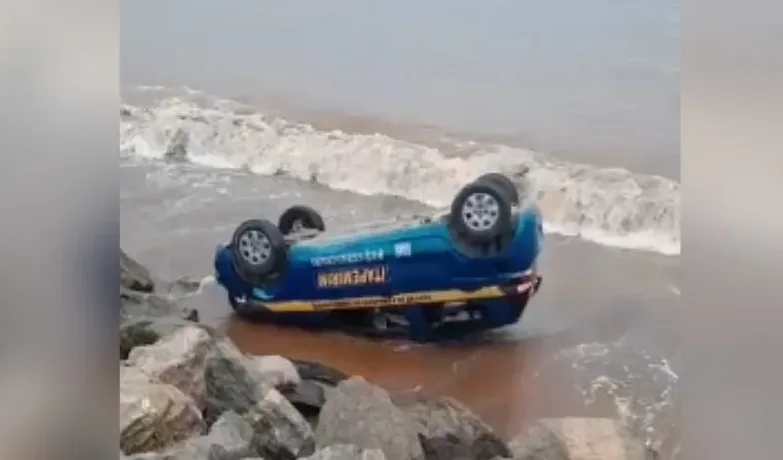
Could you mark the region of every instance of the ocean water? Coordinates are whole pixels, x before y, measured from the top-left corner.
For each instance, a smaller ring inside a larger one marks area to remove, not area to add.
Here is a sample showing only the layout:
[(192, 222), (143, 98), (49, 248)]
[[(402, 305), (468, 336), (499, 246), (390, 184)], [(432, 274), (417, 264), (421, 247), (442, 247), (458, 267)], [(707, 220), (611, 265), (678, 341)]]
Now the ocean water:
[[(308, 338), (245, 324), (233, 328), (247, 350), (305, 355), (317, 348), (320, 360), (342, 362), (354, 371), (415, 388), (429, 379), (448, 379), (447, 388), (492, 421), (515, 420), (533, 400), (554, 398), (531, 390), (532, 361), (570, 368), (569, 390), (584, 401), (609, 400), (608, 410), (628, 420), (654, 446), (664, 445), (676, 429), (676, 381), (680, 363), (678, 317), (682, 304), (678, 290), (681, 206), (679, 175), (679, 3), (672, 0), (552, 0), (547, 2), (446, 0), (378, 2), (339, 0), (328, 2), (234, 0), (228, 3), (202, 0), (121, 0), (122, 102), (120, 109), (122, 247), (165, 277), (186, 275), (210, 278), (213, 245), (227, 239), (239, 221), (253, 217), (275, 218), (288, 205), (304, 202), (320, 209), (331, 227), (393, 219), (443, 208), (461, 186), (486, 171), (514, 172), (528, 166), (528, 178), (519, 184), (543, 209), (548, 240), (541, 266), (546, 283), (520, 323), (504, 334), (501, 348), (430, 349), (389, 347), (333, 338)], [(219, 289), (207, 289), (197, 301), (202, 312), (219, 320), (234, 321)], [(503, 404), (486, 407), (475, 382), (492, 373)], [(461, 370), (454, 375), (421, 371), (442, 358)], [(371, 365), (382, 357), (399, 362), (400, 376)], [(292, 342), (319, 343), (305, 350)]]
[(122, 80), (127, 83), (194, 87), (225, 97), (264, 101), (274, 105), (294, 105), (354, 115), (374, 115), (400, 122), (423, 124), (471, 134), (473, 139), (491, 136), (521, 148), (561, 155), (563, 159), (606, 166), (619, 166), (678, 179), (679, 171), (679, 0), (570, 0), (530, 1), (494, 0), (488, 3), (467, 0), (389, 1), (334, 0), (330, 2), (234, 0), (229, 4), (205, 0), (121, 1)]

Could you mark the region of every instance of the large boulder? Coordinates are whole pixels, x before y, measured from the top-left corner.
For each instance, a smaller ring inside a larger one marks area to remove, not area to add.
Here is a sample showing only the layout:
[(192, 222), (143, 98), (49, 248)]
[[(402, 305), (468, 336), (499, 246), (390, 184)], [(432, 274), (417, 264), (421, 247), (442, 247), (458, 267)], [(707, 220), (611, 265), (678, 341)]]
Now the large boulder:
[(320, 449), (310, 456), (299, 460), (385, 460), (387, 458), (381, 450), (377, 449), (362, 449), (354, 445), (338, 444)]
[(587, 418), (567, 417), (536, 420), (525, 432), (515, 438), (510, 444), (514, 460), (535, 460), (539, 459), (556, 460), (649, 460), (649, 454), (642, 442), (636, 438), (617, 420), (601, 418)]
[(206, 402), (206, 388), (205, 373), (208, 359), (216, 352), (216, 340), (206, 329), (194, 325), (182, 327), (153, 344), (133, 348), (128, 357), (127, 362), (157, 381), (170, 384), (176, 387), (195, 401), (199, 408), (204, 409)]
[(122, 250), (120, 250), (120, 269), (121, 275), (120, 286), (133, 291), (148, 292), (152, 292), (155, 288), (155, 284), (148, 269), (129, 256)]
[(152, 381), (149, 377), (138, 369), (126, 366), (120, 366), (120, 450), (127, 455), (162, 449), (191, 437), (199, 435), (204, 431), (205, 425), (201, 413), (193, 400), (172, 385)]
[(511, 452), (506, 442), (492, 430), (493, 429), (466, 407), (452, 398), (426, 398), (416, 395), (403, 398), (397, 397), (393, 400), (404, 412), (417, 432), (427, 460), (491, 460), (497, 457), (511, 457)]
[(424, 455), (416, 431), (400, 408), (394, 405), (388, 393), (379, 387), (370, 384), (361, 377), (353, 377), (342, 382), (328, 392), (327, 399), (321, 411), (315, 434), (317, 446), (321, 448), (342, 444), (354, 445), (362, 449), (380, 449), (388, 459), (402, 460), (424, 460)]
[(291, 460), (314, 453), (314, 439), (311, 427), (299, 412), (268, 382), (263, 377), (244, 355), (229, 340), (222, 340), (217, 342), (217, 352), (208, 358), (205, 372), (206, 388), (206, 400), (205, 415), (209, 423), (228, 411), (233, 411), (240, 415), (250, 424), (255, 434), (255, 443), (259, 448), (259, 457), (272, 459)]

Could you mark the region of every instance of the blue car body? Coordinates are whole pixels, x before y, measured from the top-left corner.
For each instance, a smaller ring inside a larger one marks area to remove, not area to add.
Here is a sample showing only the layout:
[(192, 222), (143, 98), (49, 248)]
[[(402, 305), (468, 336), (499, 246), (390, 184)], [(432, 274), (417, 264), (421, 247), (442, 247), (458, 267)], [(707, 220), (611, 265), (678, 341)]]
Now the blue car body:
[(457, 313), (461, 310), (480, 310), (482, 318), (471, 321), (473, 329), (491, 329), (517, 322), (528, 300), (537, 290), (541, 279), (534, 269), (542, 246), (543, 236), (540, 211), (533, 205), (514, 211), (514, 233), (501, 252), (488, 255), (472, 254), (459, 246), (444, 219), (333, 236), (325, 233), (314, 238), (291, 243), (287, 253), (287, 265), (278, 279), (263, 285), (252, 285), (237, 274), (230, 245), (219, 245), (215, 255), (216, 280), (228, 291), (230, 303), (239, 312), (257, 312), (277, 315), (306, 314), (320, 319), (335, 311), (401, 311), (412, 329), (430, 329), (432, 314), (426, 310), (446, 310), (450, 313)]

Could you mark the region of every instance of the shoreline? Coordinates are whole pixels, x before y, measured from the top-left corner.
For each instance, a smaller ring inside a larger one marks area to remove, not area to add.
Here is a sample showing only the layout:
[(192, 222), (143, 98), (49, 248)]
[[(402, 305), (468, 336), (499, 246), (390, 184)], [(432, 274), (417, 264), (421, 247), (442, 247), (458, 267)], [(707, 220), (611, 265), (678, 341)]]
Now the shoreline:
[[(418, 459), (477, 458), (491, 460), (506, 458), (519, 460), (528, 459), (533, 445), (545, 444), (545, 449), (564, 449), (570, 453), (589, 448), (604, 448), (607, 459), (664, 458), (651, 456), (621, 423), (600, 413), (577, 413), (562, 400), (551, 384), (564, 377), (556, 372), (542, 381), (538, 389), (517, 379), (492, 379), (487, 375), (467, 392), (482, 392), (495, 397), (494, 404), (509, 404), (507, 395), (516, 395), (524, 400), (525, 423), (495, 432), (492, 426), (503, 425), (501, 420), (487, 420), (456, 401), (467, 395), (451, 392), (446, 388), (405, 388), (383, 378), (383, 372), (368, 372), (367, 363), (374, 363), (376, 370), (391, 369), (404, 382), (407, 373), (422, 371), (421, 366), (431, 365), (429, 376), (435, 378), (453, 365), (449, 357), (450, 351), (460, 348), (414, 348), (399, 354), (389, 344), (366, 342), (364, 355), (353, 356), (333, 368), (326, 356), (318, 356), (318, 341), (324, 337), (302, 331), (298, 336), (299, 352), (270, 347), (261, 350), (251, 343), (243, 343), (240, 322), (230, 322), (223, 332), (201, 322), (198, 310), (177, 304), (159, 295), (175, 285), (185, 291), (199, 286), (181, 280), (169, 283), (154, 281), (148, 270), (129, 258), (123, 258), (121, 343), (129, 354), (121, 369), (121, 422), (128, 447), (139, 437), (139, 424), (155, 418), (148, 412), (137, 417), (131, 425), (123, 426), (123, 409), (129, 407), (122, 388), (130, 388), (129, 393), (169, 384), (187, 397), (178, 400), (183, 408), (189, 400), (210, 402), (210, 390), (224, 398), (229, 394), (244, 401), (234, 382), (231, 390), (214, 390), (228, 383), (221, 380), (210, 381), (209, 363), (230, 362), (234, 368), (258, 370), (257, 379), (269, 381), (244, 384), (264, 386), (264, 399), (247, 403), (254, 407), (270, 398), (277, 393), (286, 397), (277, 401), (274, 411), (255, 416), (286, 418), (277, 421), (299, 432), (299, 447), (292, 447), (291, 440), (275, 439), (289, 453), (275, 458), (383, 458)], [(187, 436), (155, 447), (154, 451), (177, 456), (201, 446), (220, 443), (210, 431), (223, 426), (220, 417), (231, 411), (224, 410), (210, 418), (211, 423), (190, 421)], [(379, 411), (378, 430), (356, 434), (346, 420), (366, 413), (353, 407), (356, 397), (365, 398), (367, 406)], [(419, 428), (418, 441), (408, 432), (408, 447), (399, 452), (399, 445), (383, 438), (390, 426), (403, 430), (396, 434), (405, 437), (406, 420)], [(490, 346), (508, 349), (506, 354), (496, 354), (495, 360), (517, 359), (535, 361), (535, 347), (528, 347), (532, 354), (521, 356), (516, 348), (501, 343)], [(273, 328), (267, 328), (266, 344), (281, 346)], [(262, 424), (251, 427), (249, 439), (264, 435)], [(586, 439), (583, 445), (573, 445), (573, 436), (590, 436), (591, 432), (597, 439)], [(443, 445), (442, 430), (452, 433), (458, 438)], [(138, 457), (141, 451), (132, 446), (126, 454), (135, 459), (159, 457)], [(331, 344), (350, 344), (351, 339), (330, 337)], [(440, 415), (438, 426), (430, 426), (432, 414)], [(306, 412), (319, 404), (316, 419)], [(324, 390), (323, 375), (331, 375), (331, 382)], [(311, 426), (308, 431), (297, 417), (305, 417)], [(596, 435), (603, 430), (613, 434), (602, 440)], [(238, 425), (245, 423), (229, 414), (228, 418)], [(502, 368), (498, 362), (488, 362), (487, 367)], [(342, 393), (355, 395), (341, 400), (337, 395)], [(277, 331), (290, 340), (292, 332)], [(297, 398), (310, 399), (304, 404), (297, 405)], [(288, 402), (299, 411), (297, 415), (288, 408)], [(589, 458), (557, 454), (562, 458)], [(404, 361), (417, 356), (413, 365)], [(363, 377), (349, 377), (360, 371)], [(150, 398), (142, 392), (137, 398)], [(333, 375), (344, 375), (339, 382)], [(487, 436), (495, 440), (486, 445)], [(537, 380), (531, 374), (528, 383)], [(240, 338), (235, 344), (229, 337)], [(548, 392), (551, 398), (540, 398)]]

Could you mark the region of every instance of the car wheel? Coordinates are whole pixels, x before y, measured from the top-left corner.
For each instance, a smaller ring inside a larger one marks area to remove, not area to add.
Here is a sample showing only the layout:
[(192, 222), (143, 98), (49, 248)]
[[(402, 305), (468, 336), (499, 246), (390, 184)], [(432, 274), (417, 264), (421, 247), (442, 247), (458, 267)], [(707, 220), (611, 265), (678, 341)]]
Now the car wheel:
[(325, 231), (325, 225), (322, 216), (315, 210), (307, 206), (296, 205), (289, 208), (281, 215), (278, 221), (278, 228), (283, 235), (288, 235), (305, 229), (309, 229), (321, 231)]
[(470, 183), (461, 189), (451, 203), (450, 224), (467, 242), (479, 244), (484, 243), (511, 232), (513, 228), (511, 211), (512, 201), (505, 189), (497, 184), (487, 181)]
[(519, 192), (515, 183), (510, 178), (503, 174), (494, 172), (487, 173), (477, 178), (473, 183), (485, 182), (494, 183), (504, 189), (510, 198), (513, 205), (519, 205), (520, 201)]
[(231, 246), (238, 274), (246, 281), (254, 284), (267, 277), (274, 275), (279, 270), (286, 258), (287, 245), (281, 232), (276, 226), (267, 220), (259, 219), (253, 219), (244, 222), (238, 226), (233, 235)]

